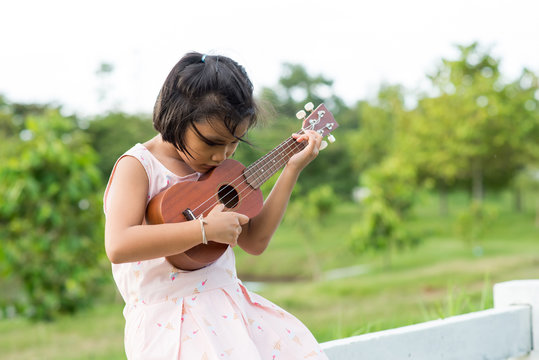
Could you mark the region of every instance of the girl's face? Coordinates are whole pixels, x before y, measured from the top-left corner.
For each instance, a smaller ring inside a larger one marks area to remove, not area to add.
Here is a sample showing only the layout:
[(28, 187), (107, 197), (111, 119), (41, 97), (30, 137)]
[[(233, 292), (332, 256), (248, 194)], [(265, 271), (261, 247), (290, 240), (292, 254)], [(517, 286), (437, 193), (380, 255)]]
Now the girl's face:
[(205, 139), (201, 138), (193, 127), (189, 128), (185, 136), (185, 143), (188, 150), (192, 157), (183, 152), (178, 151), (181, 158), (190, 168), (197, 172), (204, 173), (219, 165), (223, 161), (233, 155), (238, 145), (239, 141), (236, 137), (240, 138), (244, 136), (248, 129), (248, 121), (244, 121), (237, 126), (235, 135), (231, 134), (222, 121), (214, 120), (198, 122), (194, 125), (198, 131)]

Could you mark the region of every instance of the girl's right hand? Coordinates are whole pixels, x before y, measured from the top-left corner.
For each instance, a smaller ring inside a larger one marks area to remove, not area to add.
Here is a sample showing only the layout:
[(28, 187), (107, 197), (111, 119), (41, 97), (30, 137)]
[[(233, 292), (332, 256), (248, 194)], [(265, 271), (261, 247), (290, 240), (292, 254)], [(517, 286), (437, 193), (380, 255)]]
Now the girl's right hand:
[(223, 211), (225, 206), (222, 204), (218, 204), (213, 208), (205, 219), (207, 223), (205, 226), (205, 231), (208, 240), (228, 244), (233, 247), (237, 244), (237, 240), (242, 231), (242, 225), (249, 223), (249, 218), (245, 215), (235, 212)]

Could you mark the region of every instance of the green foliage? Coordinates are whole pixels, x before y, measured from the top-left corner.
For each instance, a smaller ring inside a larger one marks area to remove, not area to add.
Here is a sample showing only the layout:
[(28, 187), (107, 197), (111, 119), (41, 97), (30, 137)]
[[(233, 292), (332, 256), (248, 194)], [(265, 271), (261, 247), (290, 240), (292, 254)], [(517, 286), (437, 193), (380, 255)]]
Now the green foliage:
[(359, 131), (352, 132), (348, 143), (353, 155), (351, 159), (354, 168), (362, 172), (378, 164), (396, 150), (396, 141), (402, 133), (400, 129), (403, 123), (402, 119), (405, 113), (404, 106), (404, 89), (399, 86), (382, 85), (379, 90), (376, 98), (374, 102), (358, 102), (354, 110), (359, 123)]
[[(515, 178), (513, 184), (514, 187), (517, 194), (519, 202), (521, 193), (526, 192), (529, 194), (539, 194), (539, 168), (533, 165), (529, 165), (529, 166), (522, 170)], [(539, 228), (539, 196), (535, 201), (535, 225)], [(522, 207), (520, 203), (517, 207)], [(533, 196), (531, 200), (533, 201)]]
[(98, 165), (103, 175), (108, 176), (112, 170), (115, 162), (122, 154), (137, 143), (146, 141), (155, 136), (156, 132), (153, 128), (153, 125), (150, 117), (146, 115), (132, 115), (119, 112), (112, 112), (101, 116), (97, 116), (89, 122), (87, 132), (90, 136), (91, 145), (97, 152), (100, 155)]
[(313, 242), (315, 237), (319, 236), (321, 229), (326, 222), (325, 220), (331, 215), (339, 200), (330, 185), (322, 185), (310, 190), (307, 195), (295, 197), (289, 207), (286, 217), (286, 222), (295, 226), (301, 233), (305, 251), (307, 255), (310, 266), (310, 272), (313, 280), (319, 280), (322, 276), (322, 271), (321, 262), (314, 248)]
[(324, 184), (310, 190), (306, 196), (296, 197), (291, 205), (290, 215), (286, 218), (298, 224), (302, 224), (299, 226), (313, 226), (313, 222), (318, 224), (324, 220), (329, 214), (331, 214), (339, 202), (339, 199), (330, 185)]
[(322, 219), (331, 213), (337, 205), (339, 201), (332, 187), (328, 184), (324, 184), (311, 190), (308, 195), (307, 202), (312, 210), (313, 214), (313, 218), (318, 219)]
[(452, 187), (464, 181), (470, 187), (476, 200), (481, 202), (485, 184), (493, 188), (506, 187), (518, 172), (531, 157), (536, 156), (536, 140), (539, 133), (539, 116), (535, 94), (538, 88), (537, 76), (526, 70), (515, 82), (506, 84), (500, 72), (500, 62), (475, 43), (468, 46), (459, 46), (460, 56), (454, 60), (443, 59), (436, 73), (430, 77), (438, 92), (437, 96), (431, 97), (425, 96), (420, 99), (417, 107), (414, 111), (409, 133), (403, 150), (407, 152), (418, 168), (420, 177), (425, 181), (444, 187)]
[(102, 179), (96, 166), (97, 156), (88, 143), (86, 135), (76, 127), (74, 119), (62, 117), (57, 110), (50, 110), (39, 116), (28, 116), (24, 122), (19, 141), (15, 145), (15, 151), (0, 164), (0, 192), (4, 196), (0, 206), (0, 236), (2, 243), (1, 259), (3, 276), (9, 275), (22, 284), (23, 290), (17, 300), (17, 307), (22, 309), (31, 318), (50, 319), (58, 313), (73, 312), (91, 302), (97, 292), (100, 280), (104, 273), (102, 265), (106, 263), (101, 239), (103, 231), (101, 193)]
[(470, 244), (474, 244), (483, 236), (485, 232), (492, 224), (498, 215), (498, 211), (495, 207), (475, 201), (473, 201), (468, 208), (463, 210), (458, 214), (456, 224), (456, 231), (458, 236), (466, 242)]
[(373, 168), (364, 174), (363, 183), (370, 191), (370, 195), (367, 200), (372, 199), (381, 199), (391, 207), (400, 216), (404, 216), (413, 204), (416, 193), (416, 169), (405, 159), (395, 156), (384, 160), (378, 167)]
[[(350, 150), (347, 129), (355, 125), (356, 123), (343, 101), (334, 95), (331, 87), (333, 82), (321, 75), (310, 75), (302, 65), (286, 63), (283, 67), (283, 72), (278, 85), (275, 89), (266, 88), (262, 89), (261, 99), (263, 103), (270, 103), (279, 115), (271, 120), (271, 126), (259, 127), (250, 131), (250, 139), (255, 148), (250, 149), (240, 146), (237, 152), (237, 159), (250, 159), (249, 164), (283, 141), (287, 137), (301, 129), (302, 124), (295, 116), (296, 112), (302, 109), (305, 103), (312, 102), (317, 106), (323, 101), (333, 114), (340, 126), (334, 134), (338, 141), (331, 145), (319, 155), (317, 159), (304, 169), (298, 182), (301, 186), (303, 195), (322, 184), (329, 183), (340, 197), (350, 197), (352, 188), (356, 185), (359, 172), (353, 168), (352, 154)], [(344, 113), (343, 122), (341, 122), (341, 117)]]
[(335, 136), (338, 140), (334, 143), (330, 143), (327, 148), (320, 152), (316, 159), (311, 162), (303, 171), (298, 181), (304, 194), (312, 191), (320, 186), (327, 185), (331, 187), (337, 197), (349, 199), (359, 176), (359, 172), (352, 168), (352, 161), (353, 155), (349, 150), (348, 144), (345, 133), (341, 132), (339, 127), (335, 132)]
[(388, 265), (390, 264), (391, 254), (394, 248), (400, 248), (418, 244), (418, 238), (405, 227), (405, 222), (409, 216), (409, 211), (413, 203), (416, 192), (415, 176), (415, 169), (406, 162), (396, 156), (385, 160), (379, 167), (372, 168), (363, 175), (363, 182), (369, 193), (363, 203), (365, 208), (363, 217), (357, 225), (352, 228), (351, 233), (352, 246), (356, 251), (361, 252), (368, 250), (385, 250), (387, 255), (386, 260)]
[(279, 80), (279, 85), (281, 85), (286, 95), (280, 104), (280, 108), (291, 115), (295, 113), (305, 102), (310, 101), (316, 104), (321, 103), (325, 98), (320, 94), (326, 89), (332, 86), (333, 81), (326, 78), (322, 75), (313, 76), (308, 73), (304, 66), (299, 64), (285, 63), (283, 66), (283, 73)]

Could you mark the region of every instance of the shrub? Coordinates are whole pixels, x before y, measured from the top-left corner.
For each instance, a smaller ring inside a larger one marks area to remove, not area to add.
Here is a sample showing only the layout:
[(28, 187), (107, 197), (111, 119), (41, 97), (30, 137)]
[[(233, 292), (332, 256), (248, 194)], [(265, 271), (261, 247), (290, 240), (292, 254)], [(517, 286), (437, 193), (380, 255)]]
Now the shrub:
[(22, 294), (16, 297), (16, 309), (24, 309), (25, 316), (40, 319), (51, 319), (58, 313), (73, 312), (92, 301), (104, 273), (102, 265), (107, 264), (101, 240), (103, 231), (101, 192), (102, 180), (97, 165), (97, 155), (88, 144), (86, 136), (77, 126), (74, 119), (63, 117), (56, 109), (38, 117), (27, 117), (20, 138), (15, 144), (17, 155), (4, 159), (0, 165), (0, 192), (3, 198), (0, 204), (0, 237), (2, 244), (0, 255), (3, 276), (11, 275), (22, 287)]

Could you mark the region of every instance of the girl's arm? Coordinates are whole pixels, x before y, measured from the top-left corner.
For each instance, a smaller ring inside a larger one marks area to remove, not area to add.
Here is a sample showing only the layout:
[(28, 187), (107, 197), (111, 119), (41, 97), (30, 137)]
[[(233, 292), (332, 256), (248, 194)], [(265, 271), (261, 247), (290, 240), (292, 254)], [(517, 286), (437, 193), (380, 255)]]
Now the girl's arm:
[(308, 141), (307, 147), (290, 159), (264, 203), (263, 207), (260, 213), (243, 226), (243, 230), (238, 239), (238, 245), (248, 253), (257, 255), (262, 253), (266, 248), (274, 233), (278, 227), (283, 217), (289, 201), (292, 191), (303, 168), (315, 158), (318, 154), (322, 138), (322, 136), (315, 131), (309, 130), (302, 135), (293, 134), (293, 137), (299, 142)]
[[(106, 201), (105, 247), (107, 255), (112, 263), (120, 263), (138, 261), (173, 255), (183, 252), (203, 242), (199, 221), (192, 221), (153, 225), (144, 224), (146, 206), (149, 183), (145, 170), (138, 160), (130, 156), (126, 156), (119, 161), (115, 169)], [(238, 237), (238, 226), (248, 221), (246, 216), (230, 212), (221, 212), (222, 208), (216, 208), (208, 216), (209, 224), (205, 226), (206, 235), (209, 239), (220, 242), (235, 245)]]

